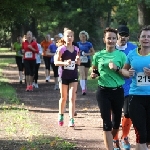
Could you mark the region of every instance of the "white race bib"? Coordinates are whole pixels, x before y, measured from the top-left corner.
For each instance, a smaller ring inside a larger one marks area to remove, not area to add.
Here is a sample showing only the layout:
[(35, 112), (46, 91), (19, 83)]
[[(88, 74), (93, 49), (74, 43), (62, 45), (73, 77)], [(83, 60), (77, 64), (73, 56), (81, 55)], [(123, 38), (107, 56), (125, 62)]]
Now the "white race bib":
[(141, 72), (137, 73), (136, 79), (137, 81), (137, 86), (150, 86), (150, 76), (147, 76), (143, 73), (145, 72)]
[(87, 63), (88, 61), (88, 57), (86, 56), (80, 56), (81, 63)]
[(75, 68), (75, 61), (71, 61), (71, 64), (70, 65), (66, 65), (65, 64), (64, 69), (70, 70), (74, 70)]
[(32, 58), (33, 53), (31, 52), (25, 52), (25, 58)]

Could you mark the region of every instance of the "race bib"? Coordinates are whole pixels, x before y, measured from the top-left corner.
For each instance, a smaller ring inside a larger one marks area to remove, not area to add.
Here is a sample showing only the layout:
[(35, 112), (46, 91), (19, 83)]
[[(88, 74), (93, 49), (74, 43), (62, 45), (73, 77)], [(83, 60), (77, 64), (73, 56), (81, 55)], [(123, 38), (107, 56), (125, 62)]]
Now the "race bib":
[(81, 63), (87, 63), (88, 61), (88, 57), (86, 56), (80, 56)]
[(71, 64), (70, 65), (66, 65), (65, 64), (64, 69), (70, 70), (74, 70), (75, 68), (75, 61), (71, 61)]
[(150, 76), (146, 76), (143, 72), (139, 72), (139, 74), (138, 72), (136, 78), (137, 82), (137, 86), (150, 86)]
[(32, 52), (25, 52), (25, 58), (32, 58), (33, 55)]

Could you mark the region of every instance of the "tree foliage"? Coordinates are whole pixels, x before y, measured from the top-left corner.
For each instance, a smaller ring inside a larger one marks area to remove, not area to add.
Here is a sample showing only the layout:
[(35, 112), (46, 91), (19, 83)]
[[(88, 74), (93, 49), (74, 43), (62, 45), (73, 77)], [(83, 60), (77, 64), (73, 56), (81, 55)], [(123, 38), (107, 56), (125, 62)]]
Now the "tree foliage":
[(70, 28), (75, 31), (75, 39), (78, 40), (78, 35), (81, 30), (86, 30), (90, 35), (90, 39), (93, 43), (99, 47), (102, 45), (102, 37), (103, 29), (108, 26), (112, 26), (116, 28), (124, 19), (126, 21), (131, 31), (133, 39), (136, 37), (136, 33), (141, 25), (150, 24), (150, 20), (148, 19), (150, 11), (150, 0), (91, 0), (46, 0), (33, 0), (35, 1), (28, 0), (24, 1), (18, 0), (9, 1), (11, 0), (6, 0), (0, 3), (0, 14), (1, 22), (0, 27), (1, 31), (8, 32), (8, 31), (12, 33), (13, 40), (17, 34), (25, 34), (27, 30), (32, 30), (36, 36), (42, 36), (47, 33), (51, 33), (52, 36), (60, 32), (63, 32), (63, 28), (66, 27)]

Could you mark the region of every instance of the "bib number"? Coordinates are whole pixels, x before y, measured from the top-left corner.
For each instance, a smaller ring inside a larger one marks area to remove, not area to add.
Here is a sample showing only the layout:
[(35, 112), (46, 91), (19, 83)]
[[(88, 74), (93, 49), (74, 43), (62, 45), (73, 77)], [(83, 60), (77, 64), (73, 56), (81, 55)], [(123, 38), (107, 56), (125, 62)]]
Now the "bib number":
[(25, 58), (32, 58), (33, 55), (32, 52), (26, 52), (25, 54)]
[(70, 70), (74, 70), (75, 68), (75, 61), (71, 61), (71, 64), (70, 65), (66, 65), (65, 64), (64, 69)]
[(80, 56), (81, 63), (87, 63), (88, 61), (88, 57), (86, 56)]
[(150, 76), (147, 76), (142, 72), (139, 73), (138, 72), (136, 78), (137, 82), (137, 86), (150, 86)]

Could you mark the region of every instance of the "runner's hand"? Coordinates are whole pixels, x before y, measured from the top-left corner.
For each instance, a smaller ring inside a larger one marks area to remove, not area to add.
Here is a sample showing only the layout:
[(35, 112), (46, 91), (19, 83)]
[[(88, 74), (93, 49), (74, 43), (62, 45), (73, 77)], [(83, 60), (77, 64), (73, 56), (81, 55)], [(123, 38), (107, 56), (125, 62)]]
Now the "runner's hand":
[(33, 50), (33, 47), (30, 45), (28, 45), (28, 48), (32, 50)]
[(96, 79), (94, 78), (98, 77), (98, 75), (92, 72), (90, 76), (92, 79)]
[(109, 63), (109, 67), (111, 70), (115, 70), (116, 72), (117, 67), (111, 60)]
[(85, 56), (86, 56), (85, 52), (83, 51), (82, 50), (82, 55)]
[(150, 76), (150, 69), (146, 67), (143, 68), (143, 69), (146, 76)]
[(135, 70), (131, 67), (129, 70), (129, 77), (131, 77), (135, 75)]
[(75, 59), (75, 62), (78, 62), (80, 59), (81, 58), (77, 55)]
[(65, 61), (65, 66), (71, 65), (71, 59), (67, 59), (69, 60)]

